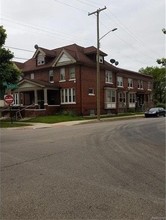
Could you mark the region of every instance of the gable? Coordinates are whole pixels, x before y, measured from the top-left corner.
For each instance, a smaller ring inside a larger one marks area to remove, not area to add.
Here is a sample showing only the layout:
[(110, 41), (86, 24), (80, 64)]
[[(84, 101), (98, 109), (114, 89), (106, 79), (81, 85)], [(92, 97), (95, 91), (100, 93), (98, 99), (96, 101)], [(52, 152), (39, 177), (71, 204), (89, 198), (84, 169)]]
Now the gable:
[(35, 53), (34, 52), (33, 58), (38, 58), (36, 57), (40, 55), (45, 56), (46, 55), (42, 49), (40, 48), (38, 48)]
[(67, 51), (63, 50), (57, 58), (54, 63), (53, 66), (62, 66), (75, 63), (76, 61)]
[(27, 81), (24, 82), (17, 86), (19, 86), (19, 89), (32, 88), (37, 88), (38, 86), (38, 88), (40, 87), (35, 84), (30, 82), (25, 82)]

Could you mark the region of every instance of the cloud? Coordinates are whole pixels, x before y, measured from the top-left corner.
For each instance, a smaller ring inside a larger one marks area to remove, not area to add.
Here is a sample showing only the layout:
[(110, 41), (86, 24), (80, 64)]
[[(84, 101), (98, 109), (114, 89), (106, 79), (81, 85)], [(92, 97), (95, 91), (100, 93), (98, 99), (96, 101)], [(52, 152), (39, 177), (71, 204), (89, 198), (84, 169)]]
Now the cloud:
[[(75, 0), (68, 1), (66, 0), (11, 0), (1, 0), (1, 9), (0, 16), (1, 22), (7, 30), (8, 37), (6, 43), (8, 46), (27, 49), (34, 51), (34, 44), (51, 49), (73, 43), (76, 43), (82, 46), (96, 46), (96, 15), (88, 16), (88, 12), (92, 12), (107, 5), (107, 9), (100, 13), (100, 36), (102, 36), (113, 28), (117, 27), (119, 29), (115, 32), (112, 32), (106, 36), (101, 41), (101, 49), (108, 54), (107, 59), (114, 58), (120, 62), (119, 67), (132, 69), (136, 71), (142, 67), (151, 66), (156, 65), (156, 59), (159, 58), (164, 57), (164, 50), (165, 36), (162, 32), (162, 30), (165, 26), (165, 4), (164, 0), (157, 1), (155, 0), (146, 0), (142, 1), (138, 0), (127, 0), (123, 1), (119, 0), (91, 0), (92, 1), (84, 0), (79, 1)], [(25, 51), (16, 50), (12, 49), (15, 55), (16, 56), (22, 58), (30, 58), (32, 53)]]

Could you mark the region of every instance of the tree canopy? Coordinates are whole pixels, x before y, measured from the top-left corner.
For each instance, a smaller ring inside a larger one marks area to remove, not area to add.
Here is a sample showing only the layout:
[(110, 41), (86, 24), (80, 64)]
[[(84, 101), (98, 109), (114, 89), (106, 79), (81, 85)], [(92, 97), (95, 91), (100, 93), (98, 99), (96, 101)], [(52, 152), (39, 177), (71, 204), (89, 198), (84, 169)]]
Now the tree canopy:
[(145, 69), (143, 68), (140, 69), (139, 72), (147, 75), (151, 75), (153, 78), (153, 92), (154, 90), (153, 96), (155, 103), (166, 103), (166, 80), (165, 67), (146, 67)]
[(0, 87), (3, 88), (4, 88), (4, 83), (9, 84), (13, 84), (17, 82), (20, 74), (20, 72), (17, 68), (13, 63), (12, 61), (11, 61), (14, 56), (11, 52), (10, 50), (4, 48), (4, 45), (7, 37), (6, 30), (2, 27), (4, 26), (0, 26)]

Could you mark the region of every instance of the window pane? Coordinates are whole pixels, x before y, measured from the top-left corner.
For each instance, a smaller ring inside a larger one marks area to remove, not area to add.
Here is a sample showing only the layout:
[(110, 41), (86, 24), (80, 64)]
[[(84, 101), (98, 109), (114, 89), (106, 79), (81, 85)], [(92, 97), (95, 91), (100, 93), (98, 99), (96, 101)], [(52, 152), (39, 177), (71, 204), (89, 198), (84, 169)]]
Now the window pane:
[(112, 72), (107, 70), (105, 72), (105, 82), (112, 83)]
[(71, 89), (69, 89), (68, 93), (69, 91), (69, 102), (71, 102), (72, 101), (71, 96)]
[(75, 67), (70, 67), (69, 71), (70, 77), (70, 79), (75, 79)]
[(65, 68), (61, 68), (60, 71), (60, 80), (65, 80)]

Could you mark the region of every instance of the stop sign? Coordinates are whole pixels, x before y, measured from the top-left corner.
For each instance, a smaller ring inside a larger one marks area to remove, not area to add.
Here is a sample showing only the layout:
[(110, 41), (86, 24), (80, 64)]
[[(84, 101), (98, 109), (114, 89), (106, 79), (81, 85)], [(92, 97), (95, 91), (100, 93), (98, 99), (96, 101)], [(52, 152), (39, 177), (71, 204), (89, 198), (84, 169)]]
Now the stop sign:
[(13, 104), (14, 103), (14, 99), (13, 95), (5, 95), (4, 97), (4, 101), (9, 105)]

